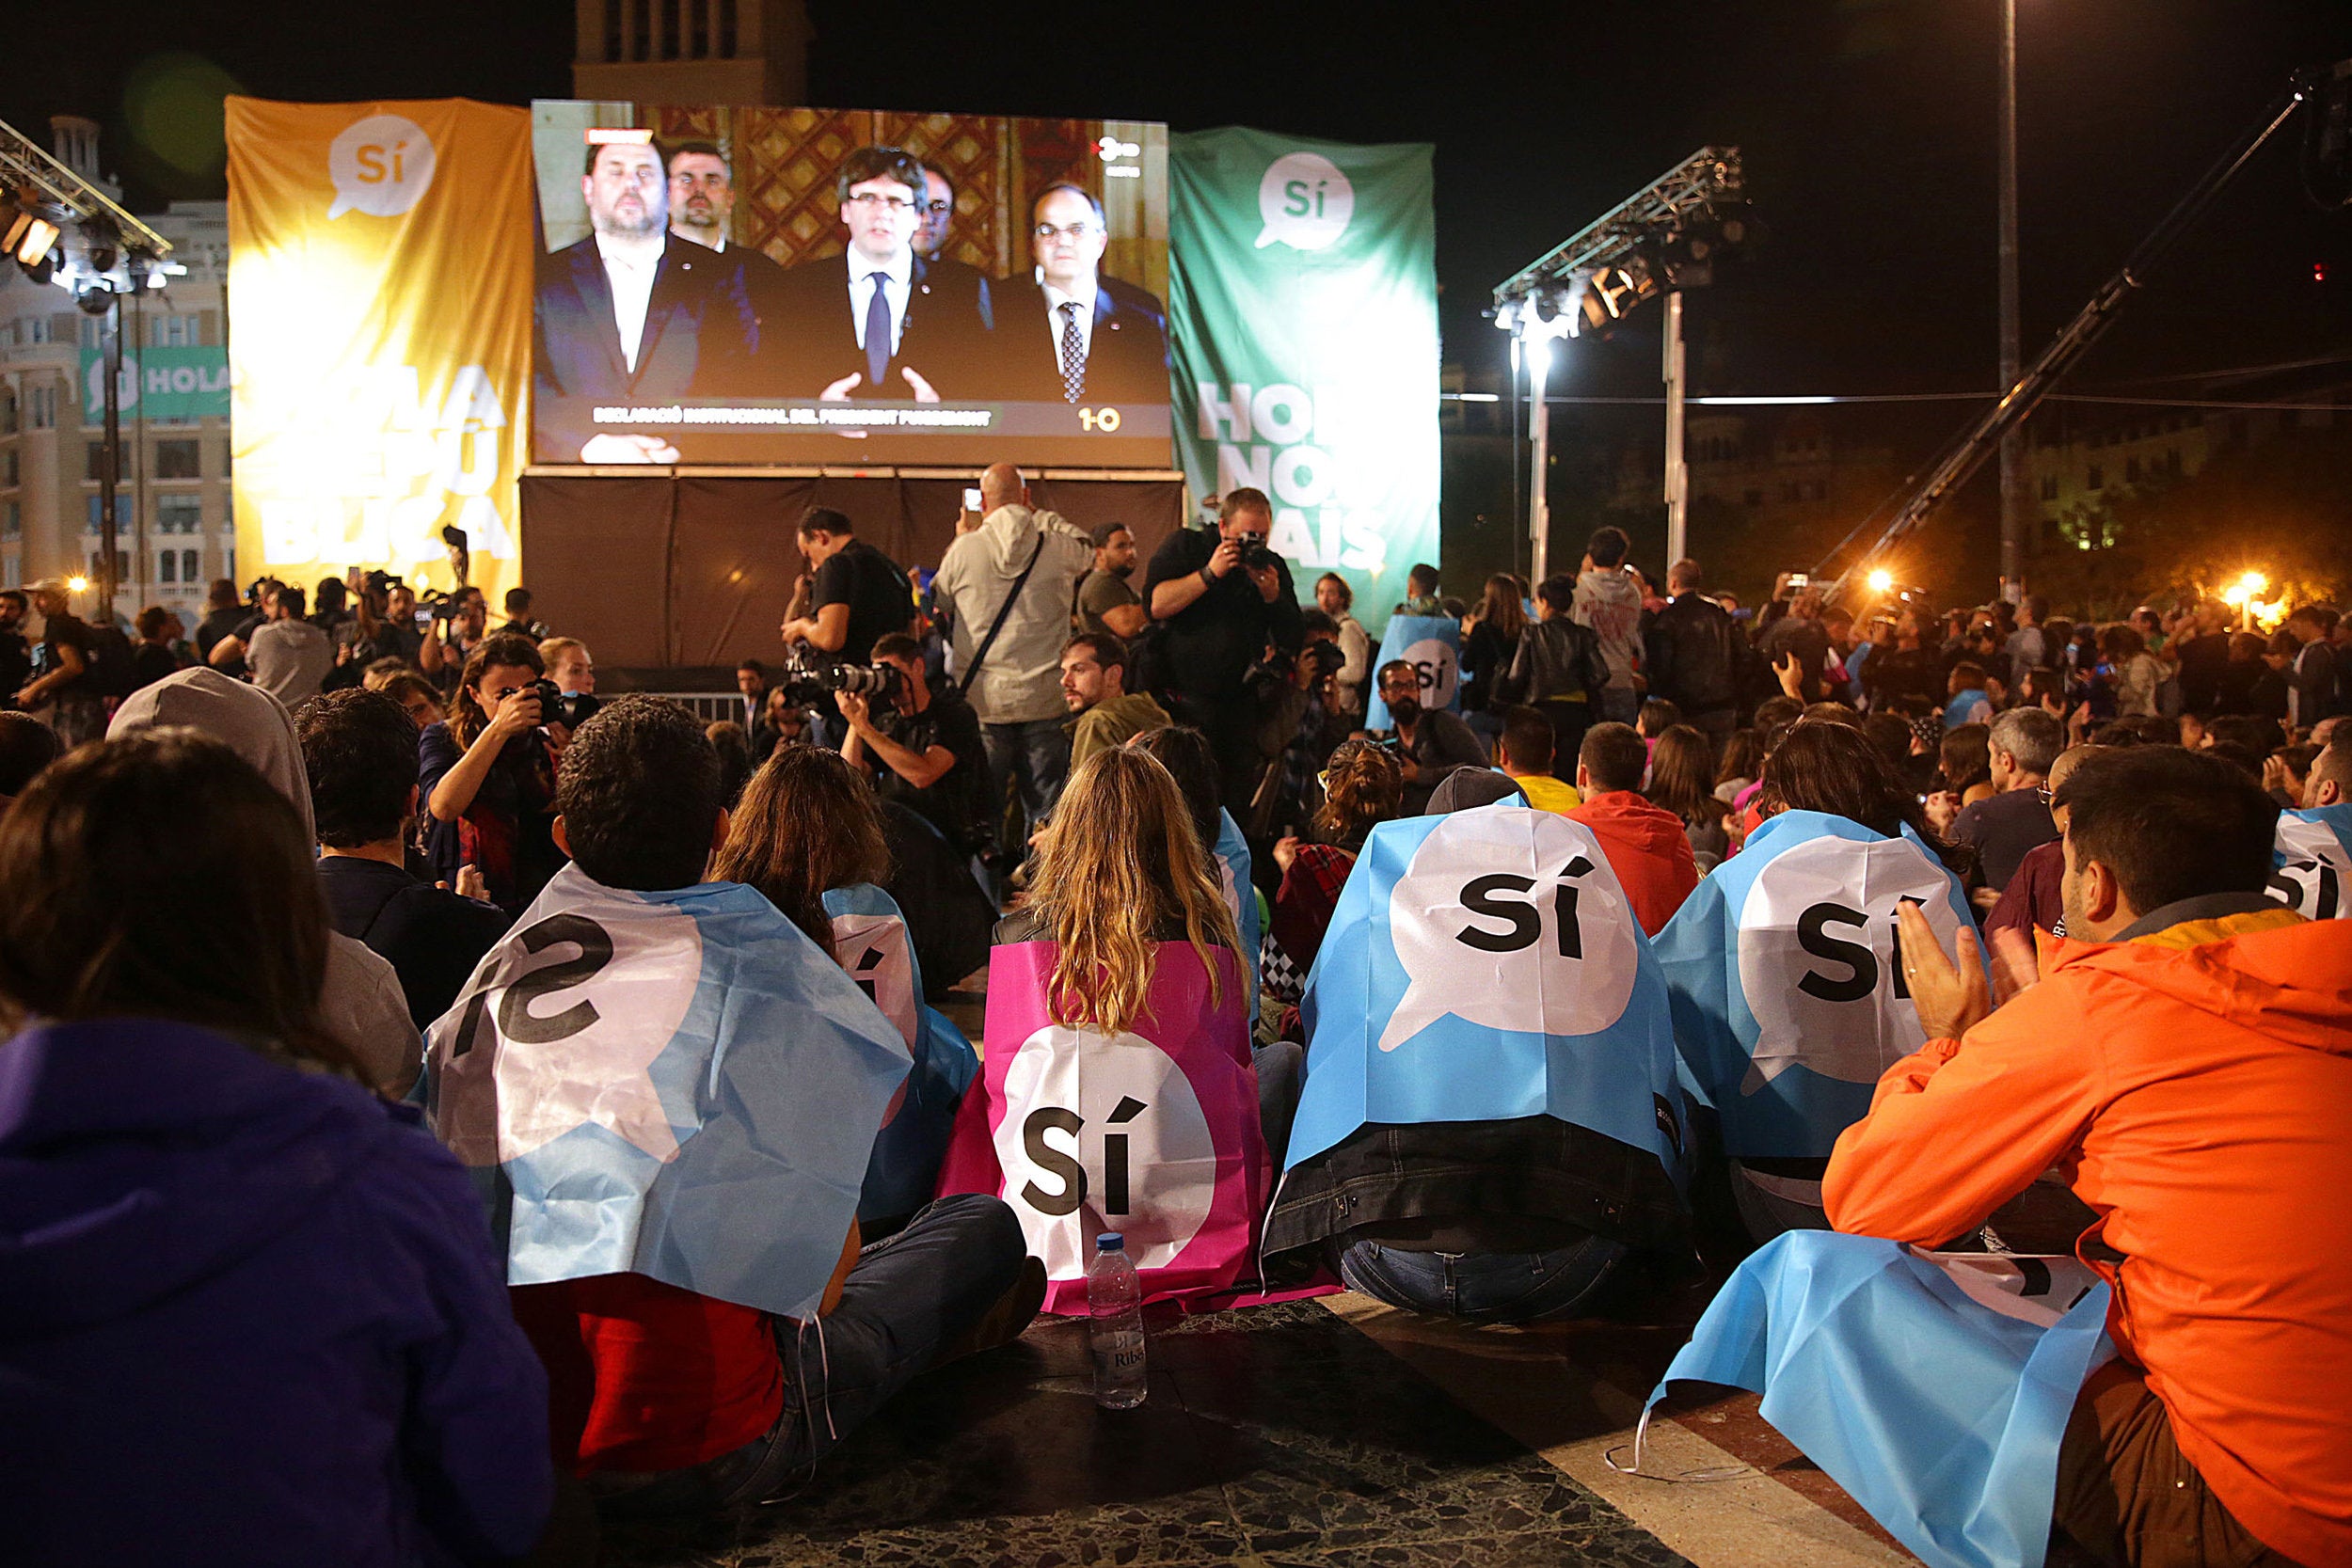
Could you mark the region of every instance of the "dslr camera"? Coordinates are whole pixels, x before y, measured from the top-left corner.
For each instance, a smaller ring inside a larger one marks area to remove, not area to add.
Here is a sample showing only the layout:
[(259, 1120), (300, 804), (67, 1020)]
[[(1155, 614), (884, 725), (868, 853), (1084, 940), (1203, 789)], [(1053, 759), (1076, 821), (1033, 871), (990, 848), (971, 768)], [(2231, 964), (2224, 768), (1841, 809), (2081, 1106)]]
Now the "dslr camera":
[(805, 707), (819, 703), (831, 694), (845, 692), (864, 694), (875, 707), (901, 706), (905, 682), (898, 669), (886, 664), (860, 665), (830, 662), (812, 653), (804, 644), (794, 644), (782, 666), (777, 683), (793, 705)]
[(1247, 569), (1255, 571), (1280, 565), (1281, 558), (1268, 547), (1261, 536), (1252, 533), (1241, 535), (1239, 539), (1241, 563)]

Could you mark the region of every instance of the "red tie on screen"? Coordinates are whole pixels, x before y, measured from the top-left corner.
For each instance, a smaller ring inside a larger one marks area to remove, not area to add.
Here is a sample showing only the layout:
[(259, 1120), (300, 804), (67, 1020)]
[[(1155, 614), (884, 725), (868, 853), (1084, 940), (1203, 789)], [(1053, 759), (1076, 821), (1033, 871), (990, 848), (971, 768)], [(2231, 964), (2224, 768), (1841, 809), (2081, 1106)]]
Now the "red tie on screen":
[(1063, 317), (1059, 343), (1062, 385), (1066, 403), (1076, 404), (1082, 397), (1085, 379), (1085, 354), (1077, 320), (1078, 305), (1074, 302), (1064, 302), (1057, 308)]

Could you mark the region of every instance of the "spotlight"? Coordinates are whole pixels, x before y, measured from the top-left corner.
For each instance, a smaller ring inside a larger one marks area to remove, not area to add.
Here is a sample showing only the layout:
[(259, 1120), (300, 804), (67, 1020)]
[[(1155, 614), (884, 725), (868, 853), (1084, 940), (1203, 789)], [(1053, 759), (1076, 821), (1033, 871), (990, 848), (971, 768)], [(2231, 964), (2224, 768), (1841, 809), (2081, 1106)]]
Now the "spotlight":
[(67, 578), (66, 586), (70, 593), (78, 594), (87, 591), (90, 585), (87, 578), (77, 574)]
[(1882, 568), (1872, 570), (1867, 575), (1867, 583), (1872, 594), (1883, 596), (1890, 591), (1895, 583), (1891, 571)]
[(14, 255), (23, 267), (31, 269), (46, 259), (61, 233), (57, 226), (11, 199), (0, 198), (0, 250)]

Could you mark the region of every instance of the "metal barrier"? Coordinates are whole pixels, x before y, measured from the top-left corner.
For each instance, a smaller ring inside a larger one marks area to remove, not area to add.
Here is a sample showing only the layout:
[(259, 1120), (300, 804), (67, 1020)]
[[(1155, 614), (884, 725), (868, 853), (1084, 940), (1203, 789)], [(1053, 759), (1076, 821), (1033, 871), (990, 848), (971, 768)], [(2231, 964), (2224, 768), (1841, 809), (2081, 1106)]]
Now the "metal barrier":
[(723, 721), (744, 722), (743, 698), (737, 692), (674, 692), (649, 691), (643, 694), (675, 704), (685, 708), (703, 723)]

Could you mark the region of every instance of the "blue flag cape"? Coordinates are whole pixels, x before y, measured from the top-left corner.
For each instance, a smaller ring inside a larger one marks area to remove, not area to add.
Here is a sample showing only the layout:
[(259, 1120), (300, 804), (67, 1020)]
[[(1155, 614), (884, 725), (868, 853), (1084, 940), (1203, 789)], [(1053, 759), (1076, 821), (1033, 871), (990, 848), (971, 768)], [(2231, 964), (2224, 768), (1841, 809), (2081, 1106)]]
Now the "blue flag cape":
[(644, 895), (603, 886), (566, 865), (481, 963), (453, 1007), (429, 1031), (430, 1112), (437, 1133), (477, 1176), (515, 1286), (631, 1271), (702, 1294), (788, 1317), (811, 1314), (839, 1258), (885, 1109), (908, 1073), (911, 1056), (899, 1033), (839, 967), (753, 887), (721, 882)]
[[(1656, 1154), (1679, 1185), (1683, 1178), (1684, 1107), (1678, 1088), (1664, 979), (1600, 846), (1586, 828), (1557, 814), (1499, 803), (1442, 816), (1397, 819), (1375, 826), (1350, 873), (1307, 981), (1301, 1007), (1309, 1040), (1306, 1079), (1282, 1167), (1286, 1170), (1338, 1145), (1364, 1124), (1494, 1121), (1545, 1114)], [(1399, 956), (1397, 910), (1405, 909), (1407, 956)], [(1576, 940), (1561, 938), (1563, 911), (1575, 921)]]
[(1219, 832), (1212, 853), (1232, 881), (1235, 903), (1234, 914), (1243, 949), (1241, 959), (1248, 992), (1248, 1016), (1253, 1025), (1258, 1016), (1259, 970), (1263, 937), (1263, 924), (1257, 893), (1253, 882), (1254, 863), (1248, 843), (1230, 811), (1219, 808)]
[[(1695, 1380), (1761, 1392), (1761, 1415), (1931, 1568), (2040, 1568), (2050, 1531), (2060, 1439), (2085, 1379), (2116, 1352), (2104, 1331), (2110, 1290), (2099, 1281), (2076, 1301), (2053, 1300), (2030, 1318), (1994, 1309), (1960, 1286), (1952, 1272), (1889, 1241), (1813, 1230), (1785, 1232), (1744, 1260), (1721, 1290), (1649, 1399), (1653, 1407), (1676, 1381)], [(2027, 1290), (2051, 1276), (2048, 1262), (2014, 1259)]]
[(1391, 662), (1399, 659), (1415, 666), (1420, 675), (1422, 708), (1460, 711), (1460, 624), (1454, 617), (1398, 615), (1390, 618), (1365, 689), (1367, 701), (1366, 727), (1376, 732), (1392, 728), (1392, 721), (1377, 689), (1377, 672)]
[(1732, 1157), (1828, 1157), (1840, 1132), (1866, 1114), (1883, 1068), (1925, 1042), (1902, 982), (1892, 922), (1898, 901), (1922, 899), (1947, 952), (1957, 928), (1974, 924), (1962, 885), (1906, 827), (1899, 843), (1846, 817), (1791, 810), (1765, 820), (1735, 856), (1708, 874), (1656, 940), (1656, 951), (1669, 989), (1685, 1087), (1720, 1116), (1724, 1147)]
[(2328, 806), (2282, 812), (2278, 824), (2274, 863), (2278, 869), (2268, 884), (2272, 895), (2310, 919), (2352, 917), (2352, 802)]
[(920, 963), (899, 907), (882, 888), (862, 883), (825, 892), (822, 901), (827, 914), (836, 920), (860, 916), (896, 924), (896, 946), (904, 956), (903, 972), (893, 963), (885, 978), (860, 979), (856, 970), (863, 954), (837, 953), (852, 978), (911, 1038), (913, 1065), (896, 1115), (877, 1132), (857, 1211), (861, 1221), (903, 1217), (930, 1202), (961, 1099), (977, 1073), (979, 1060), (974, 1047), (950, 1020), (925, 1002)]

